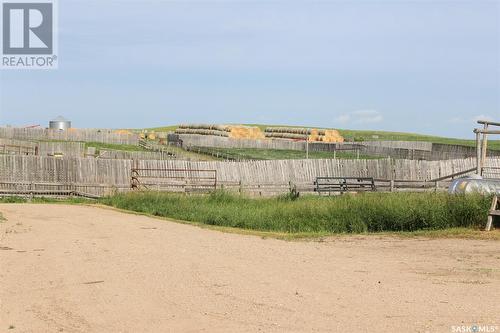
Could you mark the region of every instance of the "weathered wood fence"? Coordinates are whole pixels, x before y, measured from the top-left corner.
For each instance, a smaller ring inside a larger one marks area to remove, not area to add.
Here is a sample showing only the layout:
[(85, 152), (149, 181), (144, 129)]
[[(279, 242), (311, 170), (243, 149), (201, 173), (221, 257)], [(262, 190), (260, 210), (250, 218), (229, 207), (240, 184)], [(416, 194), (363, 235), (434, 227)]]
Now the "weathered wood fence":
[(85, 152), (85, 144), (82, 142), (37, 142), (38, 151), (38, 155), (43, 156), (47, 156), (60, 155), (66, 157), (83, 157)]
[(100, 150), (99, 158), (108, 159), (130, 159), (135, 160), (133, 159), (144, 160), (158, 160), (175, 159), (176, 155), (170, 152), (166, 151), (129, 151), (113, 150), (107, 149), (105, 150)]
[(0, 154), (12, 154), (29, 155), (50, 156), (59, 155), (67, 157), (84, 157), (85, 148), (85, 144), (82, 142), (50, 141), (43, 141), (37, 142), (22, 140), (0, 138)]
[(187, 134), (180, 134), (179, 136), (183, 143), (183, 146), (208, 147), (219, 148), (246, 148), (269, 149), (296, 150), (305, 150), (305, 142), (287, 140), (283, 139), (267, 139), (263, 140), (255, 139), (239, 139), (207, 135)]
[(46, 140), (70, 141), (91, 142), (96, 142), (116, 144), (122, 144), (137, 145), (139, 139), (138, 134), (122, 133), (109, 129), (71, 129), (64, 131), (40, 128), (27, 128), (5, 127), (0, 127), (0, 138), (23, 140)]
[(432, 151), (432, 142), (416, 141), (364, 141), (360, 143), (365, 146), (379, 147), (392, 148), (398, 148), (402, 149), (415, 150)]
[[(329, 143), (315, 142), (309, 142), (308, 147), (309, 151), (328, 151), (332, 152), (336, 150), (359, 150), (362, 154), (395, 158), (400, 159), (425, 160), (433, 161), (442, 160), (475, 157), (476, 152), (474, 147), (459, 145), (454, 145), (414, 141), (368, 141), (364, 142)], [(284, 150), (295, 150), (306, 151), (306, 142), (302, 141), (295, 141), (283, 139), (268, 139), (262, 140), (238, 139), (223, 137), (189, 134), (183, 134), (178, 136), (180, 137), (185, 147), (237, 148), (275, 149)], [(500, 151), (489, 151), (487, 156), (500, 156)]]
[[(86, 187), (87, 193), (103, 195), (102, 188), (113, 189), (125, 189), (130, 187), (131, 168), (160, 169), (194, 169), (217, 170), (217, 186), (258, 186), (271, 185), (286, 189), (290, 183), (299, 184), (312, 184), (317, 176), (328, 176), (371, 177), (382, 180), (427, 181), (470, 169), (475, 167), (475, 158), (440, 161), (425, 161), (385, 159), (377, 160), (295, 160), (234, 162), (212, 161), (152, 160), (129, 160), (82, 158), (60, 158), (33, 156), (2, 155), (0, 159), (0, 183), (52, 183), (75, 184)], [(500, 158), (489, 158), (487, 165), (493, 167), (500, 167)]]

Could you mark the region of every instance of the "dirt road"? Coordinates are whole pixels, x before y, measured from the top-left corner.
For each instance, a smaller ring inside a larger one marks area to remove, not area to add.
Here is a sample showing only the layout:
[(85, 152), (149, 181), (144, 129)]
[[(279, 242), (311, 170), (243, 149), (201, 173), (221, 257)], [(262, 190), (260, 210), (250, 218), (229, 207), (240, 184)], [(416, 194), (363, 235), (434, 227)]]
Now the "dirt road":
[(2, 204), (0, 210), (8, 220), (0, 223), (0, 332), (218, 332), (318, 332), (451, 332), (454, 325), (498, 325), (500, 309), (500, 241), (402, 239), (383, 237), (339, 237), (322, 241), (296, 241), (292, 242), (226, 233), (93, 207), (56, 205)]

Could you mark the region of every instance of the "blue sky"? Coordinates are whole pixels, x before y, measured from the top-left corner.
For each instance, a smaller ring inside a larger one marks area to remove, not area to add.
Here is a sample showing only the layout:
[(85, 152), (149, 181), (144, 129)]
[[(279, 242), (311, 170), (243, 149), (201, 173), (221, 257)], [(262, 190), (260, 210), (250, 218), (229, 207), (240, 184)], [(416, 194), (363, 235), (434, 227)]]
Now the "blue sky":
[(170, 124), (197, 122), (210, 123), (260, 123), (302, 125), (323, 127), (403, 131), (468, 138), (472, 138), (472, 130), (478, 117), (500, 120), (500, 1), (467, 1), (207, 1), (76, 1), (66, 0), (59, 3), (59, 69), (54, 71), (1, 71), (0, 76), (0, 124), (22, 125), (39, 124), (46, 126), (50, 118), (62, 115), (72, 120), (75, 127), (151, 127)]

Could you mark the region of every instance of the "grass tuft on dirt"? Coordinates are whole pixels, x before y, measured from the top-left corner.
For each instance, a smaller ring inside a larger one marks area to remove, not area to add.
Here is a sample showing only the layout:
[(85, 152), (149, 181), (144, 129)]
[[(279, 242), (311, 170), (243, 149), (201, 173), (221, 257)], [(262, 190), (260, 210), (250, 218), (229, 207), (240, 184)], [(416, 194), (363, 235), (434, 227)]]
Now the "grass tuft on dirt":
[(0, 197), (0, 203), (42, 203), (40, 204), (47, 203), (52, 203), (75, 204), (84, 204), (93, 203), (96, 201), (92, 199), (83, 198), (79, 197), (67, 198), (43, 197), (38, 197), (30, 198), (19, 196), (8, 196), (6, 197)]
[(209, 195), (189, 195), (155, 192), (127, 193), (101, 199), (101, 203), (118, 208), (163, 217), (211, 225), (261, 231), (288, 233), (320, 233), (324, 234), (376, 232), (404, 232), (422, 230), (438, 230), (450, 228), (478, 228), (484, 226), (491, 198), (478, 195), (450, 195), (446, 193), (370, 193), (329, 197), (306, 196), (293, 200), (288, 195), (277, 198), (250, 198), (218, 191)]

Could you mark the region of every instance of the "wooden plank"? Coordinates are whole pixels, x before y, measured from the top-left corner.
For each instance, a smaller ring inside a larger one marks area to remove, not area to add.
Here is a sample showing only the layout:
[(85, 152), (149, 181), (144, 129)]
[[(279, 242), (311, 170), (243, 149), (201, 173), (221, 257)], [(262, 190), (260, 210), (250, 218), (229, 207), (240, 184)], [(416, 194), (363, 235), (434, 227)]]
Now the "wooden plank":
[(492, 199), (492, 203), (490, 209), (487, 219), (487, 223), (485, 229), (486, 231), (490, 231), (492, 227), (493, 221), (493, 216), (500, 216), (500, 210), (498, 210), (499, 199), (497, 195), (495, 195)]

